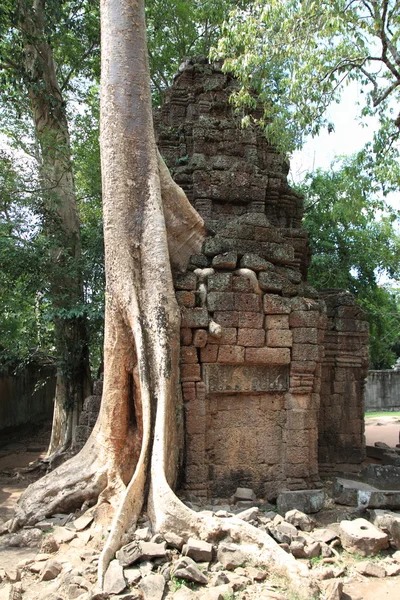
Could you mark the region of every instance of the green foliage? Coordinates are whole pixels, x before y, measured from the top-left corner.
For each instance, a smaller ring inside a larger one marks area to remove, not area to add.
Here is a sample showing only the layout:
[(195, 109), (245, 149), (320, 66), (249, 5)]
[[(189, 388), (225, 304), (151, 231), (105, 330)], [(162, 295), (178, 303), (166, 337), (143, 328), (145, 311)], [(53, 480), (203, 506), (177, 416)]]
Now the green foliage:
[(355, 79), (360, 82), (365, 99), (362, 116), (377, 114), (381, 117), (383, 139), (397, 139), (399, 134), (391, 106), (399, 101), (400, 72), (397, 43), (400, 32), (400, 2), (389, 0), (270, 0), (257, 0), (245, 10), (238, 8), (232, 12), (223, 27), (222, 36), (212, 54), (214, 58), (225, 58), (224, 70), (233, 72), (240, 80), (242, 85), (232, 99), (236, 105), (254, 107), (256, 100), (251, 91), (255, 91), (264, 108), (263, 124), (268, 138), (283, 151), (290, 152), (302, 146), (305, 136), (318, 134), (322, 128), (333, 129), (326, 116), (326, 109), (333, 102), (339, 101), (343, 85)]
[(208, 55), (211, 46), (216, 43), (221, 31), (221, 25), (228, 14), (235, 7), (244, 9), (251, 4), (250, 0), (171, 0), (167, 2), (160, 0), (147, 0), (146, 5), (146, 15), (150, 68), (155, 102), (159, 104), (161, 91), (171, 85), (173, 76), (183, 58), (198, 55)]
[(308, 175), (301, 189), (306, 199), (304, 224), (309, 233), (311, 249), (313, 254), (309, 272), (310, 281), (318, 288), (342, 288), (352, 292), (366, 313), (370, 326), (370, 359), (372, 368), (390, 368), (399, 353), (398, 341), (400, 330), (400, 316), (396, 294), (389, 286), (380, 284), (380, 279), (392, 280), (400, 277), (400, 237), (396, 224), (399, 215), (387, 205), (364, 165), (364, 153), (357, 156), (336, 161), (329, 172), (321, 171)]

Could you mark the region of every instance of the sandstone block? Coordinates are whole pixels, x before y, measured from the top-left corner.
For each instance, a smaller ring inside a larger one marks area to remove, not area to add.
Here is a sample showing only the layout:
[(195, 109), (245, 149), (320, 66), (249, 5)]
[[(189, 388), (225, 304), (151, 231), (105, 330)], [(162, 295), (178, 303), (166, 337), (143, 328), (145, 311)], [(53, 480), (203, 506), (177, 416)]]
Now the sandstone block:
[(248, 488), (238, 487), (235, 492), (234, 495), (234, 502), (243, 501), (248, 501), (252, 502), (256, 501), (256, 495), (252, 489)]
[(174, 567), (173, 575), (177, 578), (181, 578), (185, 580), (205, 585), (209, 582), (203, 573), (202, 573), (194, 561), (190, 557), (186, 556), (178, 560)]
[(176, 290), (196, 290), (197, 279), (194, 273), (189, 271), (187, 273), (176, 276), (175, 287)]
[(234, 294), (231, 292), (209, 292), (207, 296), (207, 306), (210, 311), (227, 311), (234, 310)]
[(290, 328), (298, 328), (296, 327), (305, 328), (317, 328), (319, 324), (319, 313), (315, 311), (292, 311), (290, 315)]
[(40, 573), (40, 581), (49, 581), (54, 579), (61, 573), (62, 569), (62, 565), (58, 562), (54, 560), (50, 560), (45, 563)]
[(234, 295), (234, 306), (235, 310), (239, 311), (248, 312), (261, 312), (261, 300), (258, 294), (236, 293)]
[(219, 347), (218, 358), (218, 363), (239, 363), (244, 361), (245, 351), (244, 347), (236, 346), (231, 346), (228, 345)]
[(358, 563), (357, 563), (355, 567), (357, 571), (363, 575), (372, 577), (383, 578), (386, 576), (386, 570), (384, 566), (371, 561), (363, 561)]
[[(265, 333), (264, 329), (241, 329), (239, 328), (238, 332), (237, 343), (241, 346), (246, 346), (259, 347), (264, 346), (265, 342)], [(253, 314), (258, 314), (257, 312)]]
[(151, 573), (151, 574), (145, 576), (139, 583), (139, 587), (143, 594), (143, 600), (161, 600), (163, 596), (166, 582), (162, 574), (155, 574)]
[(235, 269), (237, 264), (237, 252), (229, 251), (215, 256), (212, 261), (212, 266), (218, 268)]
[(268, 346), (273, 347), (283, 347), (290, 348), (292, 345), (292, 333), (290, 330), (282, 329), (275, 329), (271, 330), (266, 330), (266, 341)]
[(389, 540), (388, 535), (384, 533), (367, 520), (359, 518), (352, 521), (341, 521), (340, 526), (340, 537), (342, 545), (349, 553), (358, 553), (364, 556), (374, 555), (381, 550), (387, 548), (389, 544)]
[(220, 544), (218, 548), (217, 556), (218, 561), (222, 564), (225, 569), (230, 570), (234, 569), (244, 564), (246, 560), (246, 555), (237, 546), (225, 544)]
[(251, 253), (247, 253), (241, 258), (240, 263), (240, 268), (248, 268), (253, 270), (257, 272), (262, 271), (268, 270), (272, 268), (272, 264), (267, 261), (258, 255)]
[(282, 276), (272, 271), (262, 271), (259, 275), (259, 285), (263, 291), (272, 292), (281, 292), (283, 287), (284, 279)]
[(235, 328), (221, 327), (221, 333), (220, 337), (216, 337), (212, 335), (208, 336), (208, 341), (209, 345), (217, 344), (222, 345), (232, 345), (236, 344), (237, 338), (237, 329)]
[(232, 273), (216, 273), (209, 276), (207, 284), (208, 291), (230, 291), (232, 288)]
[(343, 596), (343, 582), (339, 579), (331, 579), (321, 582), (320, 586), (326, 600), (341, 600)]
[(263, 308), (265, 313), (273, 315), (276, 314), (290, 314), (291, 310), (291, 305), (289, 299), (278, 296), (275, 294), (265, 294), (263, 300)]
[(183, 399), (185, 402), (194, 401), (196, 396), (195, 387), (195, 382), (185, 382), (183, 383), (182, 384), (182, 393)]
[(293, 525), (303, 531), (309, 532), (313, 531), (315, 525), (315, 521), (310, 517), (306, 514), (296, 509), (292, 509), (285, 514), (285, 520), (289, 523)]
[(239, 312), (238, 323), (239, 328), (259, 329), (263, 327), (264, 317), (262, 313), (258, 312)]
[(318, 328), (294, 328), (293, 331), (293, 342), (301, 344), (318, 344)]
[(195, 347), (189, 346), (184, 346), (182, 347), (181, 348), (181, 362), (184, 363), (197, 363), (198, 361), (197, 351)]
[(265, 329), (269, 330), (272, 329), (289, 329), (289, 315), (278, 314), (280, 315), (266, 315), (265, 320)]
[(200, 355), (201, 361), (202, 363), (217, 362), (218, 349), (218, 345), (214, 344), (207, 344), (203, 349), (202, 347), (200, 351)]
[(204, 541), (195, 539), (190, 537), (188, 541), (183, 547), (182, 552), (183, 555), (188, 556), (197, 562), (210, 562), (212, 559), (212, 544)]
[(112, 560), (109, 565), (104, 578), (104, 591), (110, 594), (120, 594), (126, 587), (126, 582), (124, 576), (123, 567), (119, 564), (118, 560)]
[(292, 347), (292, 359), (296, 361), (317, 361), (319, 358), (319, 347), (316, 345), (308, 344), (304, 344), (294, 343)]
[(192, 330), (188, 328), (181, 328), (180, 333), (180, 337), (181, 345), (191, 345), (192, 343), (192, 336), (193, 338)]
[(193, 345), (197, 348), (202, 348), (206, 346), (208, 339), (208, 334), (206, 330), (202, 329), (197, 329), (194, 331), (193, 338)]
[(289, 510), (296, 509), (308, 514), (315, 513), (322, 509), (325, 499), (325, 494), (323, 490), (301, 490), (299, 491), (284, 491), (279, 494), (277, 500), (277, 509), (280, 514), (286, 514)]
[(183, 364), (180, 369), (181, 379), (182, 382), (197, 381), (201, 381), (200, 368), (200, 364)]
[[(235, 292), (250, 293), (254, 293), (254, 286), (255, 282), (253, 282), (250, 278), (242, 276), (234, 276), (232, 283), (232, 290)], [(258, 282), (257, 285), (258, 287)]]
[(192, 291), (176, 291), (175, 296), (176, 294), (177, 301), (179, 306), (188, 307), (186, 308), (191, 308), (195, 307), (195, 293)]
[(214, 320), (223, 327), (238, 327), (239, 321), (239, 312), (235, 311), (214, 311)]
[(245, 353), (245, 358), (246, 362), (251, 363), (260, 363), (283, 364), (290, 364), (290, 352), (289, 348), (271, 348), (266, 347), (262, 348), (246, 348)]
[(181, 326), (184, 328), (201, 328), (208, 327), (209, 318), (207, 308), (194, 308), (190, 309), (182, 307), (181, 312)]

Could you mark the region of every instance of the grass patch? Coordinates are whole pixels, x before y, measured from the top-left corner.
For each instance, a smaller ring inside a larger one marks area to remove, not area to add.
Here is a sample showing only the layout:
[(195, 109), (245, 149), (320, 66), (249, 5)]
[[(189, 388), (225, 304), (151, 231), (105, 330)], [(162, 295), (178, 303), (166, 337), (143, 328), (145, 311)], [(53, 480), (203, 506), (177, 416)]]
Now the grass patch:
[(365, 416), (366, 419), (369, 418), (377, 417), (386, 416), (400, 417), (400, 411), (383, 411), (379, 412), (366, 412), (364, 416)]

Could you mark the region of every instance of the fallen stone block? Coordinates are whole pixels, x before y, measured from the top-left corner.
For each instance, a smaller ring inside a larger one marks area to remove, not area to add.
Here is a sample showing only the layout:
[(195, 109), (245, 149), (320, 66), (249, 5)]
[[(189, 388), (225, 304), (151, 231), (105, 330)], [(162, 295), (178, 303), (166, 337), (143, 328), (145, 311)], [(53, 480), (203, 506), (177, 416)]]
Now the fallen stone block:
[(296, 509), (292, 509), (294, 510), (288, 511), (285, 515), (285, 521), (293, 525), (303, 531), (310, 532), (314, 529), (315, 525), (315, 521), (310, 517), (306, 514)]
[(355, 569), (361, 574), (367, 576), (373, 577), (382, 578), (386, 576), (386, 569), (380, 564), (370, 561), (363, 561), (355, 564)]
[(56, 561), (50, 560), (45, 563), (40, 574), (40, 581), (48, 581), (56, 578), (62, 571), (62, 567), (60, 563)]
[(243, 565), (246, 560), (246, 556), (237, 546), (233, 545), (224, 544), (220, 544), (218, 548), (217, 555), (217, 560), (222, 564), (224, 568), (230, 570)]
[(191, 558), (197, 562), (210, 562), (212, 559), (212, 544), (201, 540), (190, 538), (187, 543), (183, 546), (182, 550), (182, 554)]
[(164, 577), (160, 574), (150, 574), (143, 578), (139, 585), (140, 590), (142, 591), (144, 600), (161, 600), (163, 596), (164, 592), (165, 584), (166, 583)]
[(325, 600), (341, 600), (343, 593), (343, 581), (335, 579), (331, 579), (327, 581), (322, 581), (320, 584), (321, 591), (323, 592)]
[(388, 534), (394, 547), (400, 549), (400, 514), (380, 509), (376, 509), (371, 512), (371, 521), (374, 525)]
[(389, 544), (389, 540), (388, 535), (384, 533), (367, 520), (359, 518), (352, 521), (341, 521), (340, 526), (340, 539), (344, 549), (351, 553), (358, 553), (364, 556), (374, 555), (381, 550), (387, 548)]
[(325, 499), (325, 494), (324, 490), (317, 489), (314, 490), (286, 491), (279, 494), (277, 500), (277, 509), (280, 514), (285, 514), (289, 511), (295, 509), (307, 514), (319, 512), (323, 507)]
[(104, 578), (104, 591), (110, 594), (120, 594), (126, 587), (126, 583), (122, 566), (119, 564), (118, 560), (112, 560), (109, 565)]
[(118, 551), (116, 555), (121, 566), (126, 567), (138, 561), (144, 561), (166, 556), (166, 542), (160, 543), (145, 542), (136, 540), (124, 546)]
[(256, 500), (256, 496), (253, 490), (249, 488), (244, 488), (238, 487), (234, 495), (234, 502), (243, 501), (249, 501), (253, 502)]
[(177, 561), (173, 569), (173, 576), (179, 578), (185, 579), (185, 580), (205, 585), (208, 583), (208, 579), (200, 570), (194, 561), (189, 557), (183, 557)]

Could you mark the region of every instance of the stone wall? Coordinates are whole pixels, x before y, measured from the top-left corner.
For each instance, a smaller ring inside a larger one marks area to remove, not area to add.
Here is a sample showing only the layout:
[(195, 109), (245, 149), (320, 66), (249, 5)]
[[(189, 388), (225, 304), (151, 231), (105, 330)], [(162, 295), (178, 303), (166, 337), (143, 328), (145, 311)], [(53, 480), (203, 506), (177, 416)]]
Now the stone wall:
[[(273, 499), (281, 489), (302, 489), (319, 485), (318, 464), (318, 439), (320, 458), (326, 471), (342, 468), (344, 462), (358, 464), (363, 455), (362, 381), (366, 365), (366, 330), (363, 316), (349, 294), (327, 293), (328, 321), (325, 302), (306, 281), (309, 258), (307, 232), (302, 228), (303, 200), (287, 183), (288, 163), (267, 142), (261, 131), (254, 127), (243, 130), (229, 103), (229, 95), (237, 83), (216, 65), (188, 60), (182, 67), (155, 118), (159, 148), (173, 175), (213, 233), (206, 239), (202, 254), (192, 257), (188, 272), (176, 278), (176, 295), (182, 310), (182, 352), (181, 376), (186, 422), (185, 487), (199, 494), (230, 495), (238, 485), (252, 486), (260, 496)], [(324, 339), (328, 347), (324, 359)]]
[(366, 412), (383, 411), (400, 411), (400, 370), (390, 370), (374, 371), (370, 370), (368, 374), (365, 396), (365, 408)]
[(15, 374), (13, 369), (9, 369), (0, 376), (0, 431), (8, 428), (15, 427), (47, 418), (51, 418), (53, 407), (56, 380), (54, 367), (34, 363), (30, 363)]
[(319, 419), (319, 458), (321, 474), (337, 471), (356, 470), (365, 457), (364, 418), (364, 396), (365, 380), (368, 368), (368, 323), (362, 310), (355, 302), (354, 297), (349, 293), (338, 290), (326, 290), (320, 294), (327, 307), (327, 326), (324, 338), (325, 351), (322, 367), (321, 405)]

